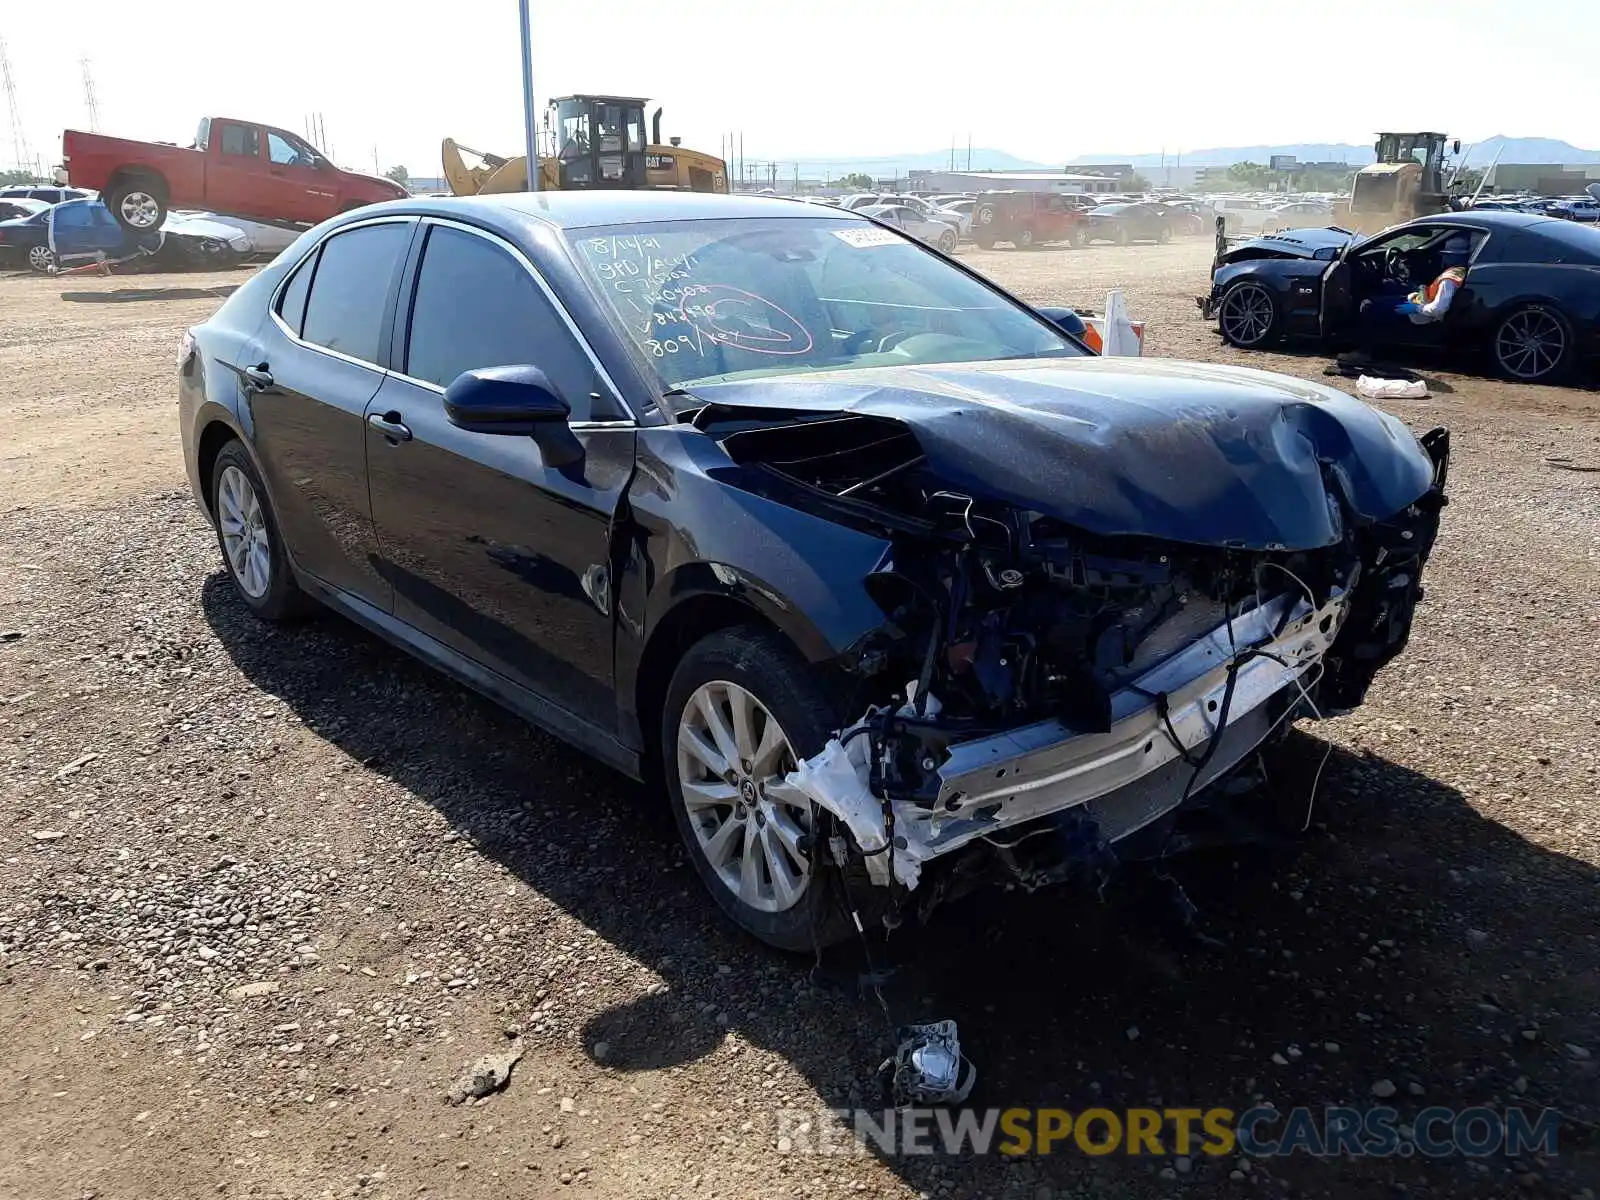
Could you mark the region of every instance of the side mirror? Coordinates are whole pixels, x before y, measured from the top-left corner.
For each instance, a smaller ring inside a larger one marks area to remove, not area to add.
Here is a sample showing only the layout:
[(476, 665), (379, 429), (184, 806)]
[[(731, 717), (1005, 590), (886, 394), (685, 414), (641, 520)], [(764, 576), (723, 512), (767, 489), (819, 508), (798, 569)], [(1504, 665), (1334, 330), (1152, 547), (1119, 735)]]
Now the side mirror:
[(539, 446), (546, 465), (558, 469), (582, 460), (585, 450), (567, 425), (571, 409), (540, 369), (529, 365), (478, 368), (462, 373), (446, 388), (444, 402), (447, 419), (461, 429), (481, 433), (532, 437)]
[(1083, 320), (1072, 308), (1058, 307), (1040, 307), (1035, 310), (1040, 316), (1066, 333), (1078, 339), (1083, 339), (1087, 328)]

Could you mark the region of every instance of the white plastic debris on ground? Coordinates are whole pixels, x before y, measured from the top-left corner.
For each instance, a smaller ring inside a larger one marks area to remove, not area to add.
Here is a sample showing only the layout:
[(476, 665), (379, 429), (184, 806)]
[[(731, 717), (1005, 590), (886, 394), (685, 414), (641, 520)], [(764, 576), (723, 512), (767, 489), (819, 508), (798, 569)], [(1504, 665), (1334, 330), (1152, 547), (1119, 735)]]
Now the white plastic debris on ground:
[(909, 890), (918, 886), (921, 866), (907, 854), (896, 854), (888, 850), (882, 802), (870, 790), (870, 738), (866, 733), (851, 737), (852, 730), (844, 730), (840, 737), (831, 738), (820, 754), (801, 761), (785, 782), (806, 794), (814, 804), (838, 817), (867, 857), (866, 864), (871, 881), (880, 886), (888, 885), (891, 857), (894, 878)]
[(1425, 398), (1429, 395), (1425, 381), (1420, 380), (1410, 381), (1384, 378), (1362, 374), (1357, 381), (1356, 390), (1362, 397), (1376, 399)]

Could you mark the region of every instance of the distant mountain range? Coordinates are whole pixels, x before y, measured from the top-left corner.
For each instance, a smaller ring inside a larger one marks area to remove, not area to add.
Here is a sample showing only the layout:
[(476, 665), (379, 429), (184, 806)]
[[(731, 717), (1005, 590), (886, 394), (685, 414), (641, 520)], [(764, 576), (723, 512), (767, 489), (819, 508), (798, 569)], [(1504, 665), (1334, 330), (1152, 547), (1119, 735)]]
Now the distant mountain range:
[[(884, 178), (923, 169), (940, 170), (949, 169), (952, 161), (951, 150), (946, 149), (921, 153), (904, 153), (873, 157), (806, 158), (783, 158), (778, 160), (780, 171), (792, 171), (797, 163), (802, 175), (807, 177), (836, 176), (857, 172)], [(1021, 159), (1000, 149), (973, 147), (970, 152), (970, 169), (988, 171), (1061, 170), (1062, 163), (1042, 163)], [(955, 169), (969, 170), (969, 151), (962, 145), (954, 153)], [(769, 157), (750, 154), (746, 163), (764, 166)]]
[[(1360, 166), (1374, 161), (1373, 146), (1342, 143), (1297, 143), (1209, 148), (1167, 153), (1164, 165), (1176, 167), (1225, 166), (1244, 161), (1267, 163), (1273, 155), (1293, 155), (1300, 161), (1336, 161)], [(859, 171), (880, 179), (906, 175), (912, 170), (951, 168), (952, 154), (948, 148), (929, 152), (831, 158), (778, 158), (779, 172), (786, 175), (797, 167), (805, 178), (830, 178)], [(1503, 143), (1503, 163), (1571, 164), (1600, 162), (1600, 151), (1582, 149), (1560, 140), (1536, 137), (1514, 138), (1498, 135), (1472, 146), (1468, 166), (1487, 166)], [(999, 149), (974, 147), (970, 152), (970, 169), (984, 171), (1049, 171), (1080, 164), (1128, 163), (1142, 171), (1158, 169), (1164, 164), (1161, 153), (1112, 153), (1079, 155), (1066, 163), (1026, 160)], [(953, 152), (956, 170), (969, 170), (969, 150), (961, 145)], [(746, 160), (756, 168), (764, 168), (769, 156), (752, 154)]]
[[(1372, 145), (1302, 143), (1295, 144), (1242, 146), (1200, 149), (1165, 155), (1165, 165), (1194, 167), (1225, 166), (1247, 161), (1265, 164), (1275, 155), (1293, 155), (1300, 161), (1346, 162), (1357, 166), (1375, 161)], [(1471, 147), (1469, 165), (1486, 166), (1503, 146), (1500, 162), (1511, 164), (1572, 164), (1600, 162), (1600, 151), (1582, 149), (1560, 140), (1534, 137), (1518, 138), (1496, 135)], [(1159, 169), (1163, 164), (1163, 154), (1127, 154), (1080, 155), (1066, 164), (1130, 163), (1137, 169)], [(1464, 139), (1463, 151), (1469, 150)]]

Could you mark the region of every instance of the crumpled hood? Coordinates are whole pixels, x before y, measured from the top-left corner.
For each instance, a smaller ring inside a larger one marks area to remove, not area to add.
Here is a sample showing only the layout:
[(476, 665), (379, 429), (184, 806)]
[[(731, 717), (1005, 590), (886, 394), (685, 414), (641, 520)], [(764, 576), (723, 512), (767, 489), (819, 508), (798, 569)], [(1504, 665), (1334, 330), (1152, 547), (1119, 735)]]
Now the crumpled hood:
[(1259, 257), (1262, 250), (1269, 250), (1276, 254), (1298, 258), (1315, 259), (1319, 250), (1325, 252), (1343, 248), (1354, 235), (1335, 226), (1297, 228), (1251, 238), (1230, 245), (1220, 261), (1225, 264)]
[(1409, 506), (1432, 486), (1432, 463), (1405, 424), (1335, 389), (1268, 372), (1203, 364), (1126, 358), (1077, 358), (859, 370), (694, 386), (694, 396), (720, 409), (802, 413), (849, 412), (901, 421), (913, 432), (935, 474), (953, 488), (1032, 509), (1100, 535), (1146, 536), (1201, 545), (1305, 551), (1341, 540), (1344, 513), (1358, 521), (1381, 520)]

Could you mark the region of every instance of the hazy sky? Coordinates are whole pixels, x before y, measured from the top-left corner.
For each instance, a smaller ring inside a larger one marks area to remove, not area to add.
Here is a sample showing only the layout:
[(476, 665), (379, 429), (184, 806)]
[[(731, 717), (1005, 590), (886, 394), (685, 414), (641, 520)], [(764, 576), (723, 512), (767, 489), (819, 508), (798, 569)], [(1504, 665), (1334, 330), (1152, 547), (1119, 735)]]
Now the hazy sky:
[[(1235, 0), (1127, 0), (1087, 7), (1044, 0), (742, 0), (533, 0), (535, 85), (539, 99), (573, 90), (639, 94), (665, 104), (664, 132), (716, 153), (723, 131), (742, 128), (749, 158), (825, 158), (938, 149), (958, 138), (1049, 163), (1084, 154), (1298, 141), (1369, 142), (1377, 129), (1441, 129), (1470, 141), (1496, 133), (1551, 136), (1600, 148), (1595, 53), (1600, 44), (1600, 6), (1589, 0), (1342, 0), (1337, 4)], [(187, 143), (202, 115), (237, 115), (303, 132), (306, 114), (321, 111), (336, 159), (359, 170), (402, 163), (415, 175), (436, 175), (441, 136), (507, 154), (521, 147), (516, 0), (266, 0), (158, 0), (152, 5), (109, 0), (3, 0), (0, 18), (28, 140), (48, 167), (59, 160), (61, 130), (87, 123), (79, 59), (90, 58), (104, 132)], [(0, 112), (0, 166), (13, 158), (9, 123)]]

